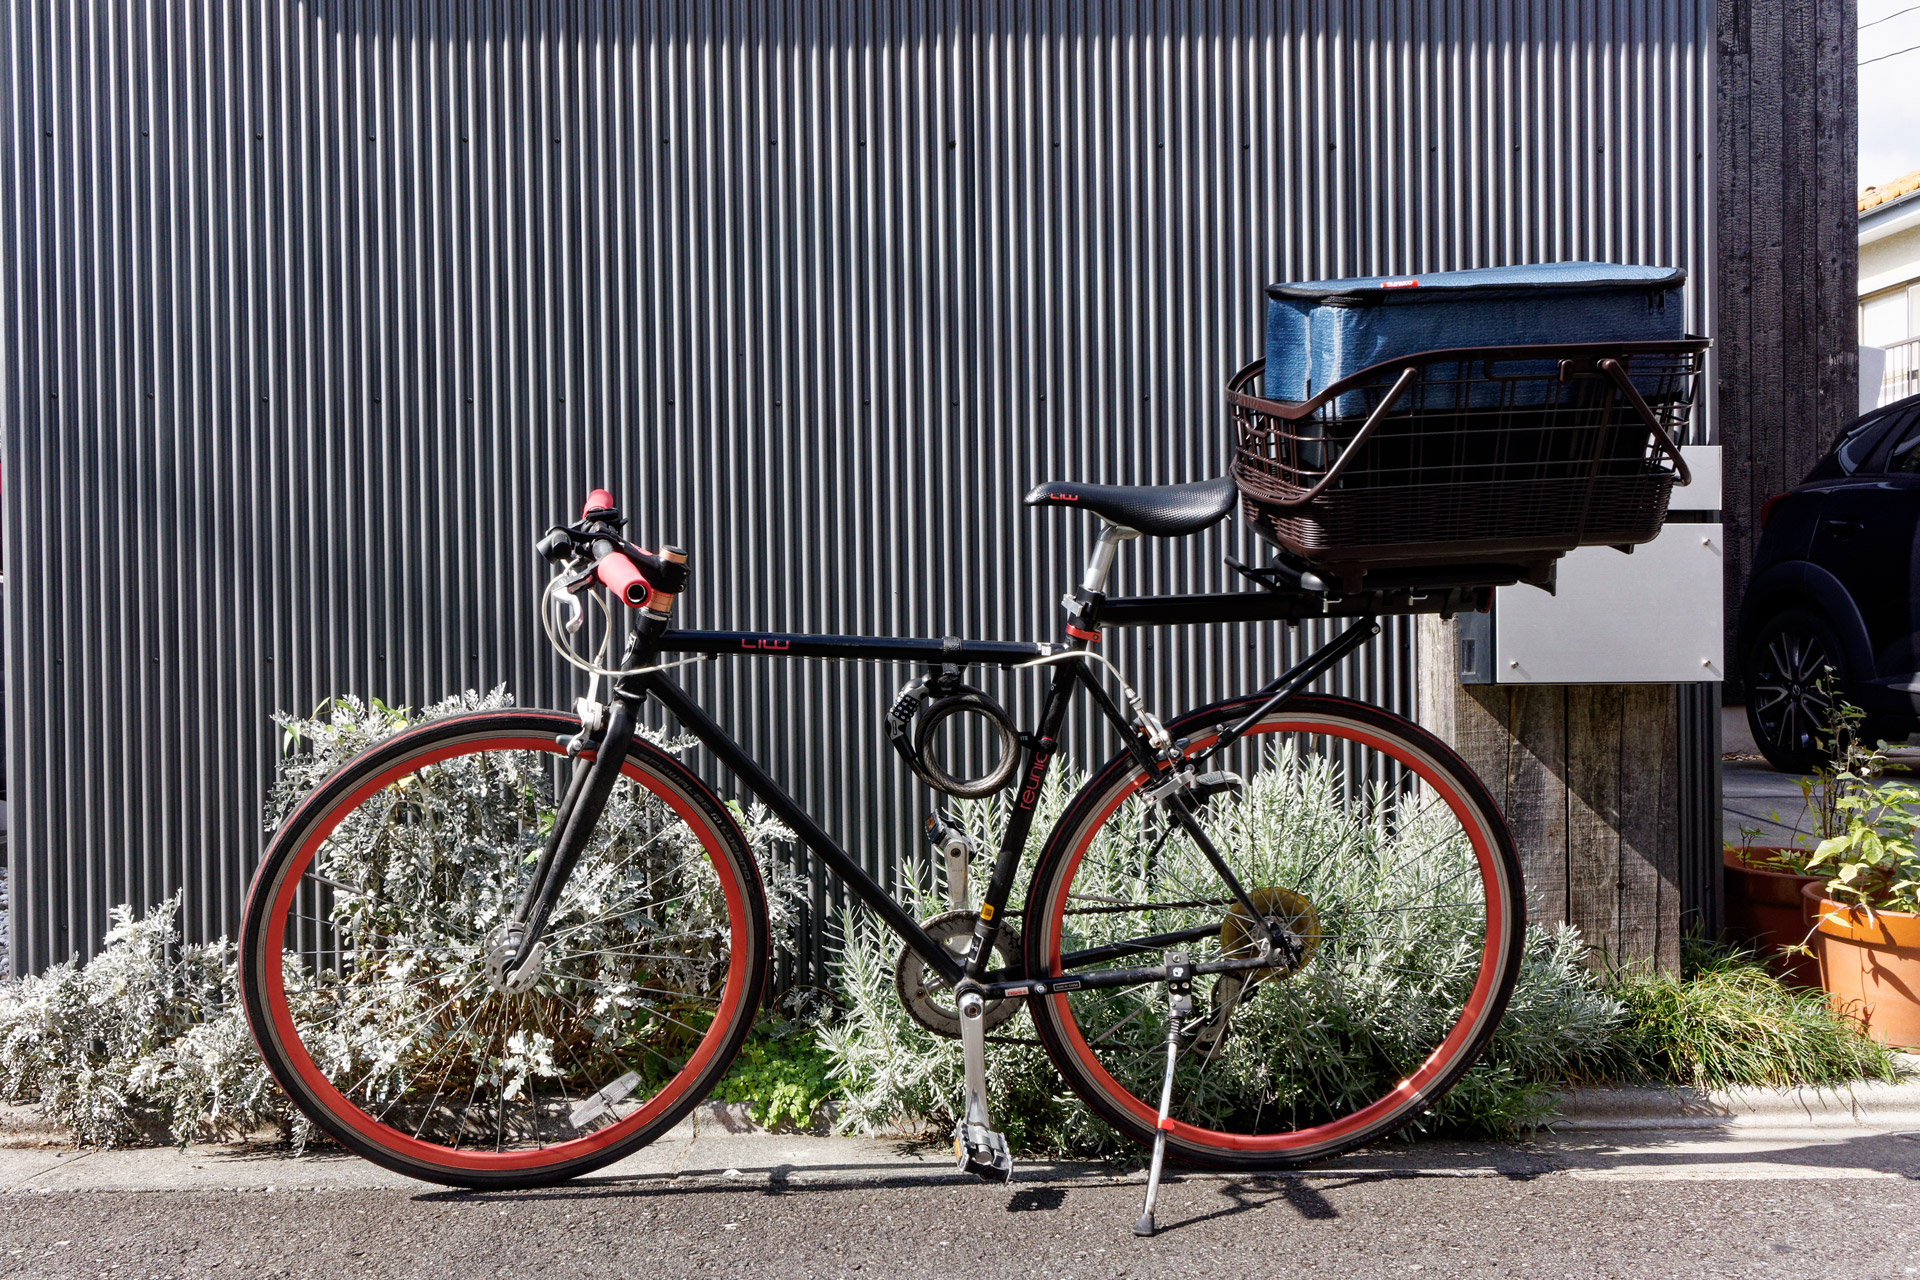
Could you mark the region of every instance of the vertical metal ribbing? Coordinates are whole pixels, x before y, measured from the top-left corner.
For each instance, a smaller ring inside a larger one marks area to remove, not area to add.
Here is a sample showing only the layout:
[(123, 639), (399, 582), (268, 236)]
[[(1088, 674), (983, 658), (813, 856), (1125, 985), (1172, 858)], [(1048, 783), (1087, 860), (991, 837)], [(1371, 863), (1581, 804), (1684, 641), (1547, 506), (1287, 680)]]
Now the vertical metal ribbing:
[[(1272, 280), (1593, 255), (1687, 265), (1694, 327), (1709, 324), (1712, 10), (1704, 3), (1370, 5), (627, 4), (428, 6), (301, 0), (223, 7), (83, 1), (13, 5), (0, 25), (11, 148), (0, 176), (8, 295), (4, 514), (14, 938), (24, 968), (97, 946), (109, 906), (183, 891), (192, 935), (231, 930), (263, 837), (257, 818), (278, 742), (268, 717), (347, 692), (412, 704), (504, 682), (526, 703), (563, 704), (567, 682), (536, 636), (533, 537), (599, 481), (621, 494), (641, 535), (693, 549), (686, 624), (1029, 638), (1053, 634), (1056, 599), (1090, 540), (1083, 519), (1018, 503), (1039, 478), (1166, 482), (1218, 474), (1228, 459), (1220, 383), (1261, 344), (1261, 287)], [(694, 669), (687, 682), (880, 873), (925, 875), (915, 826), (926, 804), (880, 743), (875, 721), (902, 670), (738, 663)], [(1327, 631), (1113, 634), (1113, 654), (1166, 713), (1248, 686)], [(1137, 545), (1122, 559), (1117, 591), (1232, 587), (1220, 556), (1260, 551), (1238, 525), (1178, 544)], [(1401, 622), (1326, 687), (1403, 708), (1412, 705), (1410, 633)], [(1072, 726), (1075, 760), (1089, 765), (1113, 747), (1085, 717)], [(995, 687), (1030, 710), (1033, 680)]]

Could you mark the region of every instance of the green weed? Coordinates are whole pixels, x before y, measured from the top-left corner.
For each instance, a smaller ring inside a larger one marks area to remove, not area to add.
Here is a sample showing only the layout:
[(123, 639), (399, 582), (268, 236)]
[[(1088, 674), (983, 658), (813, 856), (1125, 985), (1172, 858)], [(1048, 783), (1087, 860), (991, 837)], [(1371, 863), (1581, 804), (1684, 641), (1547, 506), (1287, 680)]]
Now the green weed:
[(1601, 1052), (1579, 1056), (1566, 1065), (1568, 1079), (1589, 1084), (1644, 1083), (1713, 1087), (1748, 1086), (1835, 1085), (1861, 1079), (1893, 1080), (1898, 1075), (1893, 1051), (1861, 1034), (1855, 1023), (1832, 1011), (1823, 993), (1786, 987), (1748, 952), (1691, 941), (1685, 949), (1679, 975), (1636, 967), (1605, 971), (1597, 981), (1625, 1013)]

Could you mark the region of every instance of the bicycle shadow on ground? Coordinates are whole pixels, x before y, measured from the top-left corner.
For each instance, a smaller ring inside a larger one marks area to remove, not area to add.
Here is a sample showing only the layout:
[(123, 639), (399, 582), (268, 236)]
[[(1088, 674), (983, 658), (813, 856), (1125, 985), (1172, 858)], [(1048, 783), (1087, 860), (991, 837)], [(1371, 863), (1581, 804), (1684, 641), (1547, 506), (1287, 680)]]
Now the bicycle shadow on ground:
[(1009, 1189), (1011, 1211), (1043, 1211), (1058, 1208), (1071, 1187), (1130, 1185), (1140, 1181), (1123, 1168), (1098, 1164), (1030, 1166), (1016, 1171), (1011, 1184), (990, 1184), (947, 1167), (903, 1168), (899, 1164), (878, 1162), (870, 1164), (835, 1163), (828, 1165), (787, 1164), (727, 1170), (705, 1169), (666, 1172), (583, 1176), (555, 1186), (501, 1191), (443, 1188), (424, 1190), (412, 1198), (423, 1203), (471, 1201), (539, 1201), (583, 1196), (629, 1198), (719, 1194), (765, 1196), (874, 1189), (953, 1188)]
[[(628, 1203), (696, 1196), (746, 1197), (827, 1195), (921, 1188), (979, 1192), (996, 1200), (1003, 1189), (958, 1175), (793, 1179), (798, 1171), (781, 1166), (767, 1172), (766, 1180), (650, 1179), (645, 1181), (586, 1178), (558, 1187), (499, 1192), (446, 1190), (423, 1192), (415, 1202), (481, 1210), (511, 1203), (566, 1201), (614, 1201)], [(1215, 1221), (1284, 1206), (1305, 1221), (1332, 1221), (1345, 1216), (1329, 1194), (1366, 1184), (1451, 1178), (1458, 1175), (1372, 1172), (1341, 1176), (1312, 1171), (1228, 1178), (1197, 1171), (1163, 1180), (1158, 1235), (1167, 1235)], [(1003, 1206), (1008, 1214), (1063, 1211), (1117, 1213), (1131, 1221), (1144, 1190), (1141, 1180), (1110, 1176), (1012, 1186)], [(1189, 1198), (1182, 1204), (1167, 1199), (1183, 1192), (1225, 1202), (1195, 1207)], [(1538, 1175), (1519, 1173), (1498, 1176), (1526, 1180)]]
[(1529, 1146), (1542, 1160), (1575, 1177), (1713, 1180), (1754, 1178), (1799, 1179), (1890, 1177), (1920, 1179), (1920, 1131), (1848, 1131), (1822, 1130), (1702, 1128), (1653, 1131), (1578, 1131), (1542, 1136)]

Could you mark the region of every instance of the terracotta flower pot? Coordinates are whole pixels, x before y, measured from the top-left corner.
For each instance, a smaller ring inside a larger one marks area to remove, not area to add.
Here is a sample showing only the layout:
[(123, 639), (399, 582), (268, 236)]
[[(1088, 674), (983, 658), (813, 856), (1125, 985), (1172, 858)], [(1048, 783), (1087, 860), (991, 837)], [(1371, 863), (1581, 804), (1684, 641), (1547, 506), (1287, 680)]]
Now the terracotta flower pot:
[(1860, 1020), (1874, 1038), (1898, 1048), (1920, 1048), (1920, 915), (1885, 911), (1875, 912), (1870, 923), (1865, 913), (1828, 900), (1818, 884), (1810, 884), (1801, 891), (1808, 916), (1815, 929), (1811, 944), (1818, 960), (1823, 984), (1836, 1008)]
[[(1784, 949), (1805, 942), (1809, 928), (1801, 890), (1818, 878), (1752, 868), (1743, 861), (1740, 850), (1723, 850), (1725, 930), (1734, 940), (1755, 946), (1777, 977), (1792, 984), (1812, 988), (1821, 986), (1818, 962), (1811, 956), (1786, 954)], [(1765, 853), (1773, 850), (1756, 848), (1750, 852)]]

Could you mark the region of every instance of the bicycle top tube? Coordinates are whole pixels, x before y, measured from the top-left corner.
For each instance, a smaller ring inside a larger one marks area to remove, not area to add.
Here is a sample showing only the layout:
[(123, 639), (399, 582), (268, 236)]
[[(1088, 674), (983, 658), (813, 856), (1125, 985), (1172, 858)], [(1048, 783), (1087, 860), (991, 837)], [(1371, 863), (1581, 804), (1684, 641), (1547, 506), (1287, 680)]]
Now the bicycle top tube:
[(731, 631), (669, 630), (660, 635), (656, 646), (660, 652), (723, 655), (740, 655), (1010, 666), (1064, 650), (1063, 644), (967, 640), (955, 638), (907, 638)]

